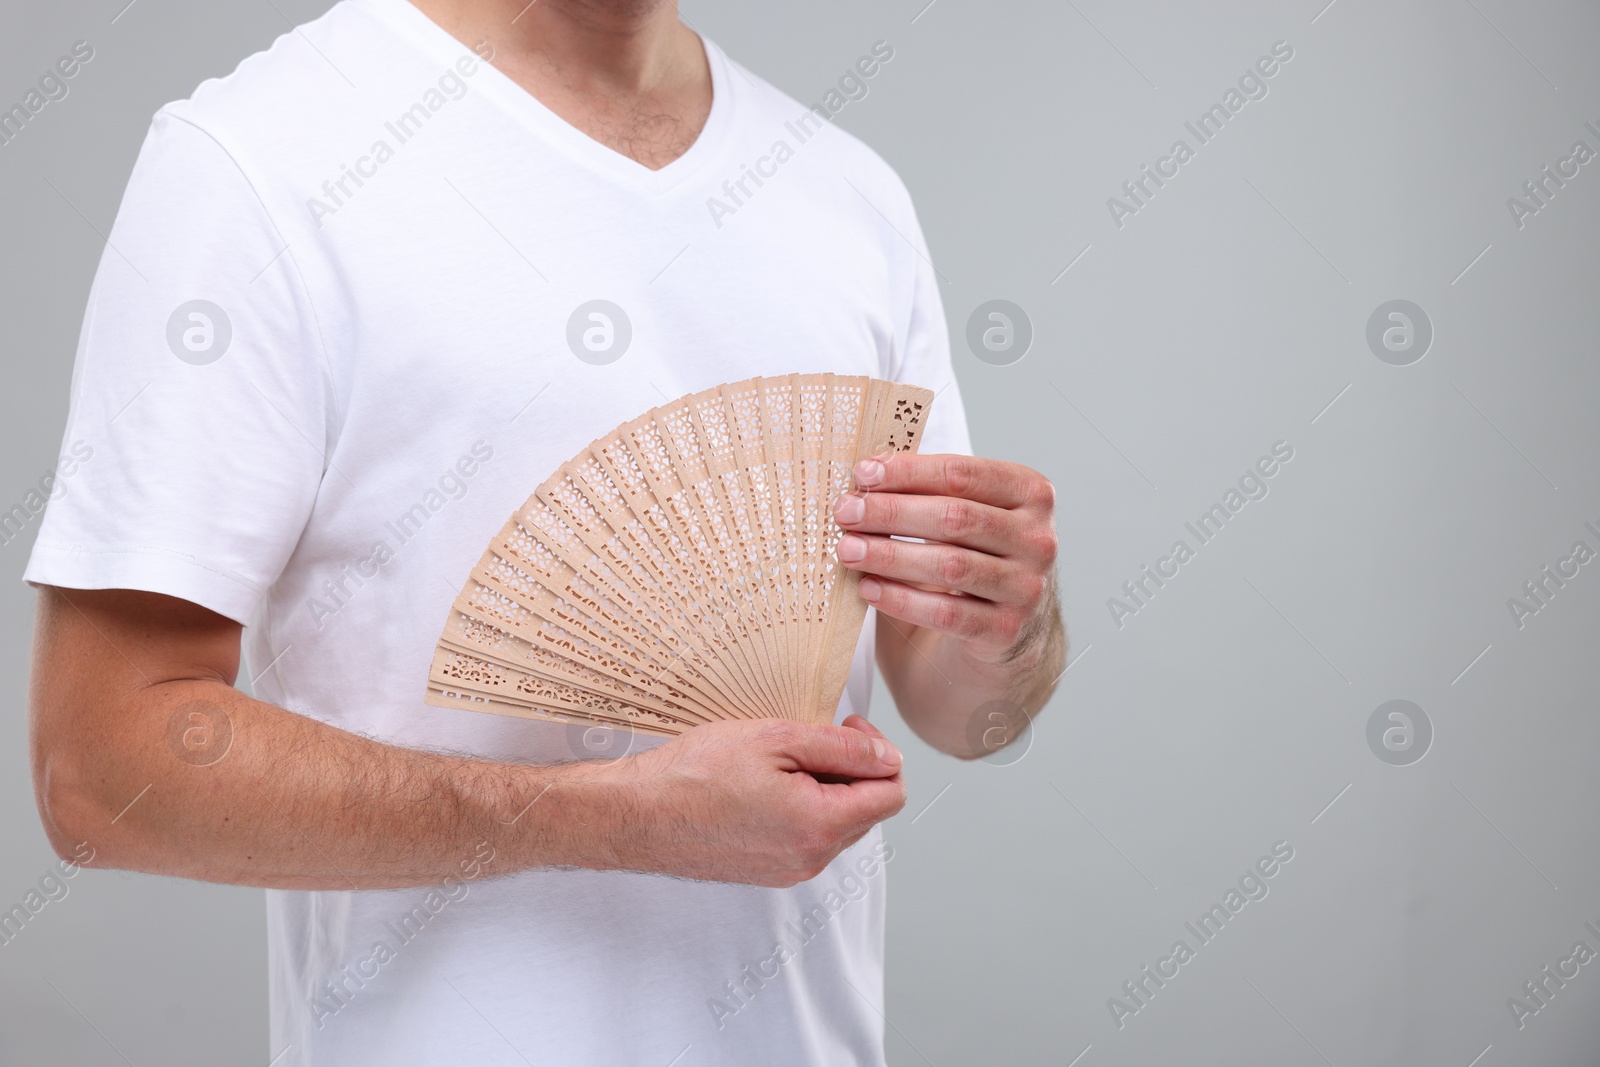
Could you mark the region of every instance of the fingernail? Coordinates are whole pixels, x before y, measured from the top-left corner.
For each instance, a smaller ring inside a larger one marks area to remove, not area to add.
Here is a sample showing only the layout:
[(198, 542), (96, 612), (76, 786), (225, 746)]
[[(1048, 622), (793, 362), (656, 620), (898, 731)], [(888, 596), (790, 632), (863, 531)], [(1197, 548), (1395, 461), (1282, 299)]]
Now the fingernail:
[(900, 752), (893, 746), (883, 739), (874, 738), (872, 743), (875, 752), (880, 761), (889, 766), (898, 766), (904, 761)]
[(880, 596), (882, 587), (880, 582), (876, 579), (871, 577), (864, 577), (860, 582), (858, 588), (862, 597), (870, 603), (876, 603)]
[(876, 459), (867, 459), (857, 463), (855, 469), (855, 476), (858, 484), (865, 486), (875, 486), (882, 481), (884, 474), (884, 464)]
[(841, 498), (836, 507), (836, 521), (843, 523), (859, 523), (864, 518), (865, 506), (864, 499), (858, 495), (848, 494)]
[(867, 551), (866, 541), (861, 537), (851, 534), (846, 534), (840, 538), (836, 550), (837, 557), (841, 563), (855, 563), (864, 559)]

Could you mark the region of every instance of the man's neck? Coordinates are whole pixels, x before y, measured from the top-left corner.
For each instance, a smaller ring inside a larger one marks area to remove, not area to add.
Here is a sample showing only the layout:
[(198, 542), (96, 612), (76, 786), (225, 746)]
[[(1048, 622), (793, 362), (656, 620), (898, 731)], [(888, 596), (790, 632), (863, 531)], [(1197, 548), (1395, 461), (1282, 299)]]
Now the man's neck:
[(462, 42), (494, 56), (491, 62), (557, 114), (595, 140), (656, 170), (685, 152), (698, 135), (710, 110), (711, 92), (709, 68), (697, 36), (679, 21), (674, 0), (459, 0), (410, 0), (417, 8)]

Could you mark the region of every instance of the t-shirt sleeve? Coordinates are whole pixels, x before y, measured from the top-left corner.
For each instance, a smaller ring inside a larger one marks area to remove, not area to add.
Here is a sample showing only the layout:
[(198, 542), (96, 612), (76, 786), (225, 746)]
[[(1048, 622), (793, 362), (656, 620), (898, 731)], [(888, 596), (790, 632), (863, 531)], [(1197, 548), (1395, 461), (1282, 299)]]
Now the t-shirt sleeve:
[[(948, 326), (936, 275), (921, 228), (909, 208), (910, 221), (903, 250), (912, 256), (911, 269), (914, 279), (903, 355), (893, 372), (894, 380), (921, 385), (935, 391), (936, 395), (931, 414), (917, 451), (922, 454), (973, 454), (961, 393), (952, 364)], [(909, 205), (909, 193), (904, 202)]]
[(297, 263), (242, 169), (220, 143), (198, 126), (164, 109), (155, 118), (140, 152), (93, 282), (77, 351), (62, 461), (24, 578), (27, 582), (83, 589), (128, 588), (169, 594), (246, 624), (291, 555), (316, 499), (332, 437), (327, 361)]

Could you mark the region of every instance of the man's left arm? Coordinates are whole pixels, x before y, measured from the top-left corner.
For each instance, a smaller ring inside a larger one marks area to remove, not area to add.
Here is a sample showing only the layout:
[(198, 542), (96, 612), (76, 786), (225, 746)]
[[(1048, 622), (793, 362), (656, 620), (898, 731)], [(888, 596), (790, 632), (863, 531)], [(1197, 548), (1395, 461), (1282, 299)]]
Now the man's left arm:
[(879, 612), (876, 650), (879, 666), (905, 720), (920, 737), (941, 751), (967, 759), (983, 756), (1020, 735), (1022, 726), (1042, 709), (1064, 667), (1067, 643), (1057, 601), (1055, 571), (1054, 487), (1042, 474), (1019, 464), (967, 456), (895, 454), (859, 462), (854, 469), (859, 490), (839, 499), (834, 517), (845, 532), (837, 548), (842, 565), (861, 573), (860, 592)]

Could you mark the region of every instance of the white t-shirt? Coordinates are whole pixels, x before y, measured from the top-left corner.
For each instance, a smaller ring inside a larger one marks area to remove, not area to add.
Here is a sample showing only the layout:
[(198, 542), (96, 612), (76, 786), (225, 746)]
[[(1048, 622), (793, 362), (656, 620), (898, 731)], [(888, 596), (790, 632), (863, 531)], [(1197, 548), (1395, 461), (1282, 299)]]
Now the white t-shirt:
[[(587, 138), (402, 0), (347, 0), (154, 117), (93, 285), (77, 357), (67, 438), (89, 452), (49, 508), (25, 578), (71, 588), (138, 588), (185, 598), (245, 624), (246, 668), (259, 698), (389, 743), (534, 762), (573, 758), (566, 727), (425, 705), (427, 668), (452, 599), (501, 523), (558, 464), (616, 425), (678, 395), (760, 374), (831, 371), (913, 381), (938, 391), (922, 451), (969, 451), (939, 291), (907, 192), (888, 166), (860, 143), (737, 66), (707, 42), (715, 98), (704, 130), (687, 154), (655, 172)], [(875, 831), (813, 881), (784, 891), (620, 873), (531, 872), (495, 879), (494, 843), (461, 842), (462, 877), (434, 891), (269, 891), (272, 1045), (277, 1065), (880, 1065), (886, 845)], [(872, 665), (869, 624), (838, 716), (867, 709)], [(623, 309), (595, 320), (584, 306), (600, 299)]]

